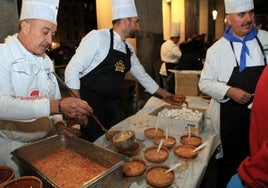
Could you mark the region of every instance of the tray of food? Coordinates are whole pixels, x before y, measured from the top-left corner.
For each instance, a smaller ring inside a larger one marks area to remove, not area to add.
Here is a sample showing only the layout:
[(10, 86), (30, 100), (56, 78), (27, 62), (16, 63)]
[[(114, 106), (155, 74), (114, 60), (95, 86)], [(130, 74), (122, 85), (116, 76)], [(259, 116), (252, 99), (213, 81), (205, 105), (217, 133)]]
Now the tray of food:
[(41, 141), (26, 145), (13, 151), (12, 153), (18, 160), (21, 167), (25, 173), (25, 175), (34, 175), (40, 177), (43, 183), (44, 187), (48, 188), (51, 187), (59, 187), (63, 188), (71, 185), (74, 187), (86, 187), (90, 188), (105, 187), (122, 187), (123, 174), (122, 170), (122, 166), (126, 160), (126, 156), (120, 154), (96, 145), (79, 138), (60, 135), (62, 136), (56, 136), (50, 137)]

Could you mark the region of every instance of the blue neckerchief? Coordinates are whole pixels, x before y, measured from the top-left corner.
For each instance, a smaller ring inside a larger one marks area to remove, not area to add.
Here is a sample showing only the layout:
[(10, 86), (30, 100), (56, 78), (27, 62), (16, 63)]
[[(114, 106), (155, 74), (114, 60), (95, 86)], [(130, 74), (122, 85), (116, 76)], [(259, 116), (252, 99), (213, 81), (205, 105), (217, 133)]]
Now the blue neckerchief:
[(242, 48), (240, 57), (240, 61), (239, 72), (243, 71), (246, 66), (246, 54), (250, 55), (248, 47), (246, 46), (246, 42), (253, 39), (257, 36), (258, 31), (254, 26), (253, 28), (250, 32), (250, 33), (247, 34), (243, 40), (240, 39), (231, 34), (230, 29), (231, 29), (230, 25), (225, 31), (223, 35), (223, 37), (227, 39), (228, 41), (233, 42), (241, 42), (242, 44)]

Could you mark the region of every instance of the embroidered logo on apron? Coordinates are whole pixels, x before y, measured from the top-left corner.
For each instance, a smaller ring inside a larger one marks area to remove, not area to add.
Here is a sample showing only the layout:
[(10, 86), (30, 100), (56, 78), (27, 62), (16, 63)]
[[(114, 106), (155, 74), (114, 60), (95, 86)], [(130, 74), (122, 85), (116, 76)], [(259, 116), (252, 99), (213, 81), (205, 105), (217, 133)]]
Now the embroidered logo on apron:
[(124, 62), (122, 60), (118, 60), (115, 64), (115, 71), (124, 73), (126, 68)]

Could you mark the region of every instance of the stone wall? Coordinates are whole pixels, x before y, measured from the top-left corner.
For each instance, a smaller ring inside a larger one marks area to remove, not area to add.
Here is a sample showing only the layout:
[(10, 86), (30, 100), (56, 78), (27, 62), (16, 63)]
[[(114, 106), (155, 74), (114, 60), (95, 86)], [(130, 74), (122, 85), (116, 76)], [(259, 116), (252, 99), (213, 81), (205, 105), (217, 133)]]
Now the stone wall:
[(17, 32), (18, 30), (18, 24), (19, 22), (18, 15), (17, 0), (1, 0), (0, 3), (0, 42), (3, 42), (7, 35), (11, 35)]

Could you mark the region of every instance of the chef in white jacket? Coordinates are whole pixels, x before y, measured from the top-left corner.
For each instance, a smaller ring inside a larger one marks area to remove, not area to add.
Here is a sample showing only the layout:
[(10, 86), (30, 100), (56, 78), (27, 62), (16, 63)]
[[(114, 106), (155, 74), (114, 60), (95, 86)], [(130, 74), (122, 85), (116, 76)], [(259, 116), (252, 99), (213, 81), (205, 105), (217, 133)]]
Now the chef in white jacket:
[(15, 171), (16, 176), (20, 176), (18, 165), (14, 162), (10, 153), (15, 149), (25, 144), (33, 142), (44, 138), (55, 133), (54, 125), (56, 125), (56, 130), (61, 134), (66, 134), (70, 136), (74, 136), (73, 132), (66, 125), (61, 114), (64, 114), (70, 118), (80, 118), (79, 122), (87, 123), (87, 115), (92, 114), (92, 109), (86, 102), (76, 98), (71, 97), (61, 98), (59, 87), (55, 75), (52, 73), (54, 68), (52, 62), (45, 52), (51, 43), (57, 27), (57, 22), (56, 22), (59, 0), (42, 0), (38, 1), (30, 0), (24, 0), (22, 3), (19, 32), (6, 38), (5, 43), (0, 44), (0, 112), (0, 165), (6, 165), (12, 167)]
[(249, 118), (250, 111), (247, 107), (252, 101), (254, 95), (255, 87), (259, 77), (267, 63), (264, 49), (268, 44), (268, 32), (254, 28), (254, 5), (253, 0), (225, 0), (226, 18), (228, 25), (223, 35), (213, 46), (208, 49), (204, 66), (201, 75), (199, 83), (200, 90), (212, 97), (208, 116), (210, 117), (213, 125), (221, 140), (223, 157), (217, 160), (219, 173), (218, 176), (218, 187), (225, 187), (233, 174), (235, 174), (239, 164), (249, 153)]
[(164, 42), (161, 46), (160, 51), (161, 61), (162, 59), (162, 64), (160, 68), (159, 73), (160, 74), (164, 89), (172, 93), (175, 93), (175, 81), (173, 76), (174, 76), (174, 73), (170, 72), (169, 69), (175, 69), (179, 62), (179, 60), (182, 54), (178, 45), (180, 38), (180, 23), (171, 23), (171, 29), (170, 38)]
[[(125, 40), (128, 38), (134, 38), (137, 30), (139, 29), (139, 21), (134, 0), (112, 0), (113, 29), (108, 29), (94, 30), (87, 34), (82, 40), (74, 55), (65, 70), (65, 82), (73, 91), (78, 96), (87, 101), (94, 108), (94, 113), (106, 127), (107, 130), (113, 125), (118, 122), (114, 117), (117, 112), (118, 101), (119, 101), (121, 89), (125, 74), (129, 71), (150, 94), (157, 93), (165, 100), (171, 99), (172, 95), (163, 89), (159, 87), (157, 83), (147, 74), (136, 55), (132, 46)], [(89, 116), (90, 126), (81, 129), (82, 137), (92, 142), (94, 141), (104, 133), (92, 118)]]

